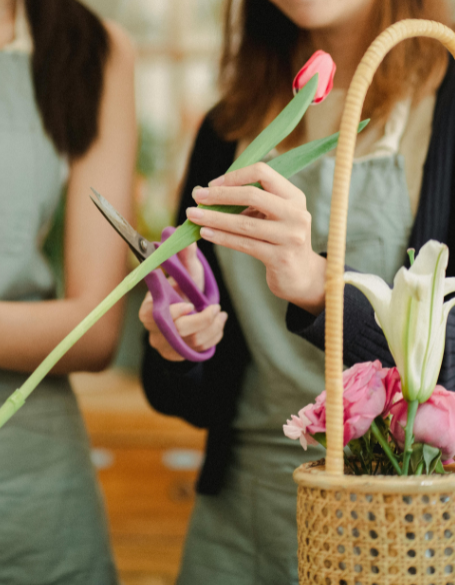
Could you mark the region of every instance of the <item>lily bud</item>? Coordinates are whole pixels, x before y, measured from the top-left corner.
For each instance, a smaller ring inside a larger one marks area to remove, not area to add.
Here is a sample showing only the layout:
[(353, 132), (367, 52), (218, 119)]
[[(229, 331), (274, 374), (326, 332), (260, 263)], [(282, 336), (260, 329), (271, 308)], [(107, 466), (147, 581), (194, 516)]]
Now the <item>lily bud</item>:
[(333, 87), (333, 80), (336, 70), (336, 66), (330, 55), (322, 50), (317, 50), (300, 70), (293, 81), (293, 89), (294, 95), (316, 74), (318, 74), (318, 87), (312, 103), (317, 104), (323, 101), (328, 95)]

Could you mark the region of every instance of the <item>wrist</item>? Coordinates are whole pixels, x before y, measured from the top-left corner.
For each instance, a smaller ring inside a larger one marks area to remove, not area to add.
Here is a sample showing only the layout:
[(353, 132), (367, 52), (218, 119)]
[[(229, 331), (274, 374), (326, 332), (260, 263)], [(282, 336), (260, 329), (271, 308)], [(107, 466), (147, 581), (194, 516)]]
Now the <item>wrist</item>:
[(326, 272), (327, 263), (325, 258), (312, 251), (311, 261), (308, 267), (307, 275), (304, 282), (293, 298), (288, 299), (290, 302), (299, 307), (314, 315), (319, 315), (325, 308), (325, 294)]

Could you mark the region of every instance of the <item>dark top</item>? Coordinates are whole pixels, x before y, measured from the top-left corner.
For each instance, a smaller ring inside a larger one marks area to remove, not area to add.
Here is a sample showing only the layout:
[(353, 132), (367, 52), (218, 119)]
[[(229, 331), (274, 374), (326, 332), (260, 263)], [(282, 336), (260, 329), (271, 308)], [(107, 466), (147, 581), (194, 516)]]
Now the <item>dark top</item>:
[[(198, 482), (198, 492), (205, 494), (215, 494), (220, 491), (230, 455), (233, 433), (231, 425), (236, 413), (236, 406), (242, 383), (242, 376), (250, 356), (211, 243), (201, 240), (199, 245), (213, 269), (220, 291), (222, 309), (229, 314), (224, 335), (212, 359), (204, 363), (170, 362), (164, 359), (147, 343), (143, 365), (143, 385), (150, 404), (160, 413), (181, 417), (195, 426), (208, 429), (205, 461)], [(450, 205), (455, 196), (455, 62), (451, 60), (447, 73), (437, 95), (432, 128), (432, 136), (425, 164), (419, 206), (409, 243), (417, 252), (430, 238), (446, 243), (454, 253), (449, 256), (448, 276), (455, 276), (455, 232), (451, 228), (455, 219), (455, 205)], [(375, 322), (373, 309), (364, 295), (352, 285), (346, 285), (344, 301), (344, 362), (349, 367), (356, 363), (378, 359), (387, 367), (393, 366), (394, 362), (382, 331)], [(185, 220), (185, 208), (195, 205), (190, 193), (195, 186), (204, 185), (225, 172), (234, 160), (236, 143), (223, 141), (215, 131), (209, 114), (203, 122), (196, 138), (182, 192), (177, 224)], [(315, 317), (290, 303), (287, 313), (286, 323), (289, 330), (301, 336), (319, 348), (324, 349), (325, 312)], [(455, 312), (449, 315), (445, 352), (439, 382), (448, 389), (455, 390)]]

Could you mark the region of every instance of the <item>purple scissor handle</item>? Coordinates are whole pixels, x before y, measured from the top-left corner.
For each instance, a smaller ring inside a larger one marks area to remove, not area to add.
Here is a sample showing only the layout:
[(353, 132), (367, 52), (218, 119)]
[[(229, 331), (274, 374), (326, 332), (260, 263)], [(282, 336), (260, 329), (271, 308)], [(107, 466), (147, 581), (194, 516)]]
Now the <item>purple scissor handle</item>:
[[(177, 330), (170, 313), (170, 305), (185, 301), (182, 297), (174, 290), (162, 270), (158, 268), (149, 273), (144, 279), (153, 298), (153, 316), (159, 329), (174, 350), (187, 360), (197, 362), (204, 361), (212, 357), (215, 351), (215, 346), (203, 352), (197, 352), (189, 347), (183, 340)], [(207, 261), (202, 253), (198, 248), (197, 255), (202, 264), (204, 272), (205, 288), (204, 292), (200, 291), (176, 254), (162, 264), (162, 268), (176, 281), (181, 290), (195, 307), (195, 311), (200, 312), (210, 305), (219, 303), (219, 290), (213, 273)], [(96, 197), (90, 197), (100, 211), (112, 226), (127, 243), (140, 262), (144, 261), (149, 256), (176, 230), (172, 227), (165, 228), (162, 233), (161, 242), (150, 242), (141, 236), (115, 209), (111, 204), (98, 193), (93, 190)]]
[[(153, 316), (159, 329), (171, 346), (184, 358), (191, 361), (204, 361), (212, 357), (215, 351), (215, 346), (203, 352), (197, 352), (189, 347), (183, 340), (177, 330), (170, 313), (170, 305), (183, 301), (182, 297), (175, 291), (159, 267), (149, 273), (144, 279), (153, 298)], [(203, 253), (198, 248), (197, 255), (204, 269), (205, 291), (201, 292), (192, 279), (176, 254), (162, 264), (162, 268), (176, 281), (182, 291), (194, 306), (197, 312), (201, 312), (210, 305), (219, 303), (219, 292), (214, 275)], [(172, 227), (163, 229), (161, 243), (165, 241), (176, 229)], [(155, 249), (159, 247), (160, 243), (154, 243)]]

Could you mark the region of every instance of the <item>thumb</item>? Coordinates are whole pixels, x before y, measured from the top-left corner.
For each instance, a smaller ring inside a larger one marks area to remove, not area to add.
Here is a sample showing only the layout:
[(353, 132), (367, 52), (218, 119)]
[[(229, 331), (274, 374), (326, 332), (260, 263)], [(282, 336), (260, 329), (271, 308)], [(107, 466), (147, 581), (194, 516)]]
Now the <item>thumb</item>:
[(201, 291), (204, 291), (205, 285), (204, 272), (203, 267), (197, 256), (197, 245), (198, 244), (194, 243), (189, 246), (178, 253), (178, 257), (184, 266), (187, 270), (193, 280)]

